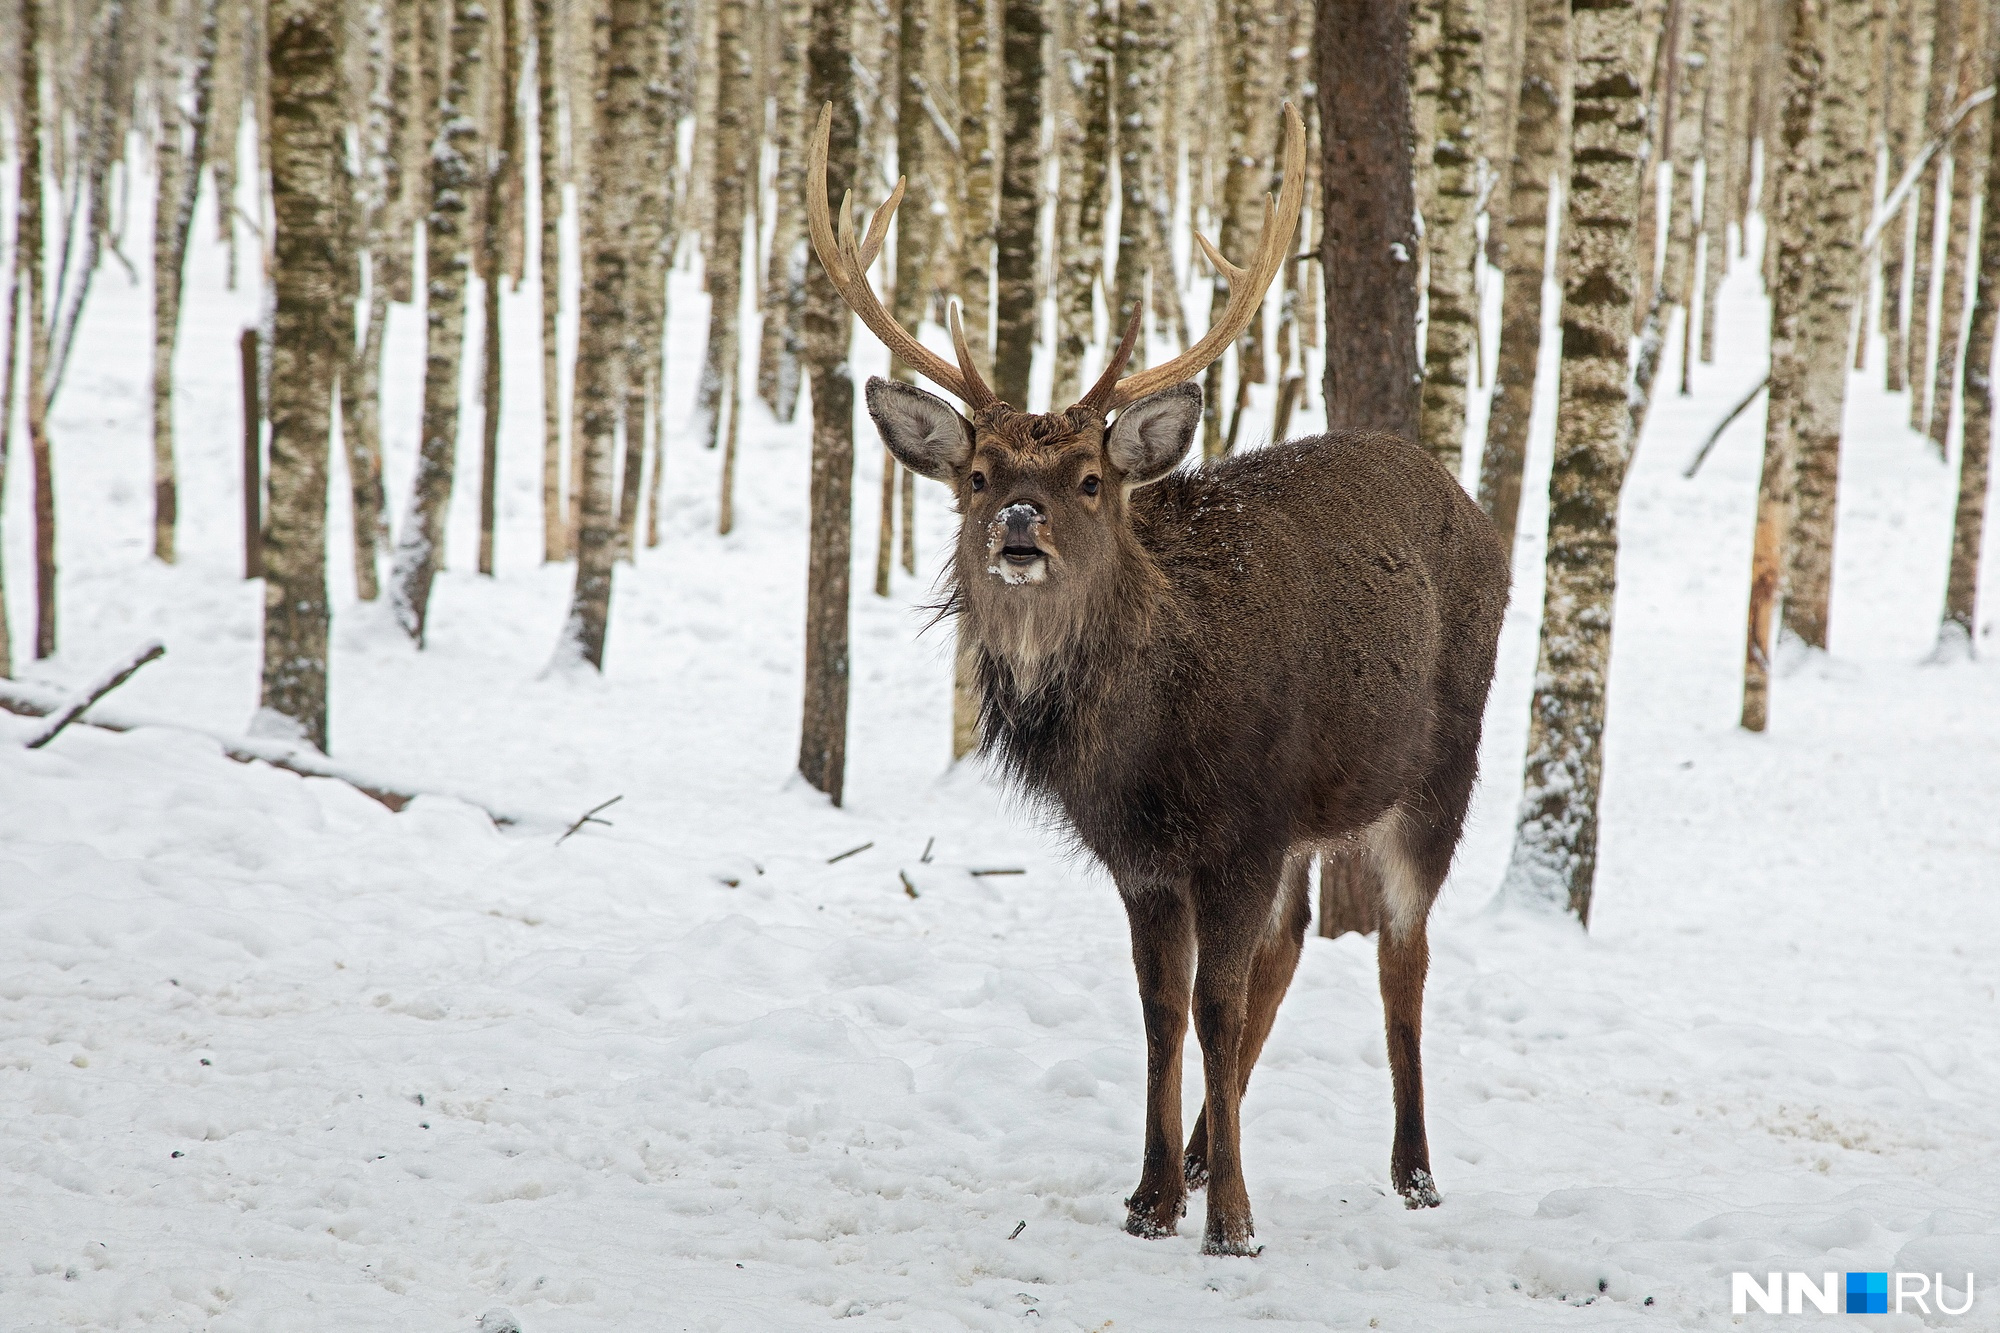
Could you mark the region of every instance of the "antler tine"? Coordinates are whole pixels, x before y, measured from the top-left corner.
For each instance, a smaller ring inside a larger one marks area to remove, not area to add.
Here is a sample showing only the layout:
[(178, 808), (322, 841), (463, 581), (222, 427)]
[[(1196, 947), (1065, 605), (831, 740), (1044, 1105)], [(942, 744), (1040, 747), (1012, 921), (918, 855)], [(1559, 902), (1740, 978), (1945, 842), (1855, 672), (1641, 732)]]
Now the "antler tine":
[(990, 406), (999, 401), (977, 369), (963, 331), (959, 304), (953, 301), (948, 309), (948, 324), (960, 370), (967, 392), (960, 395), (972, 409), (979, 410)]
[(1287, 101), (1283, 110), (1285, 129), (1283, 184), (1276, 201), (1266, 196), (1265, 220), (1254, 257), (1246, 267), (1231, 264), (1203, 238), (1196, 235), (1206, 255), (1231, 284), (1227, 305), (1196, 344), (1168, 362), (1132, 375), (1115, 384), (1102, 408), (1109, 412), (1197, 375), (1222, 354), (1260, 312), (1264, 296), (1288, 254), (1303, 200), (1305, 139), (1303, 123), (1296, 109)]
[(1121, 340), (1096, 381), (1076, 405), (1088, 407), (1102, 414), (1108, 411), (1108, 404), (1119, 377), (1134, 351), (1143, 322), (1143, 300), (1136, 301)]
[(809, 229), (815, 253), (843, 301), (899, 360), (919, 374), (970, 404), (973, 400), (960, 373), (901, 326), (883, 306), (867, 281), (866, 270), (878, 252), (902, 192), (902, 184), (874, 213), (865, 240), (856, 240), (851, 217), (851, 191), (843, 200), (840, 233), (837, 237), (828, 204), (827, 161), (831, 132), (832, 104), (824, 104), (813, 138), (809, 157), (807, 201)]

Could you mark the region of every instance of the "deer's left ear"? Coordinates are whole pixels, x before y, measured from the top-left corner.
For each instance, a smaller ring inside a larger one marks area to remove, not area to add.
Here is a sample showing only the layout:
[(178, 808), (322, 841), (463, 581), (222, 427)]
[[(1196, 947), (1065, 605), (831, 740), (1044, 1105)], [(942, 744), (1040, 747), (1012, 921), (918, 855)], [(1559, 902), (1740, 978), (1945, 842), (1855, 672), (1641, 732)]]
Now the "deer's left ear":
[(1202, 394), (1198, 383), (1184, 382), (1145, 397), (1125, 408), (1111, 426), (1106, 448), (1112, 463), (1123, 475), (1122, 479), (1127, 489), (1147, 485), (1170, 473), (1188, 451), (1201, 418)]

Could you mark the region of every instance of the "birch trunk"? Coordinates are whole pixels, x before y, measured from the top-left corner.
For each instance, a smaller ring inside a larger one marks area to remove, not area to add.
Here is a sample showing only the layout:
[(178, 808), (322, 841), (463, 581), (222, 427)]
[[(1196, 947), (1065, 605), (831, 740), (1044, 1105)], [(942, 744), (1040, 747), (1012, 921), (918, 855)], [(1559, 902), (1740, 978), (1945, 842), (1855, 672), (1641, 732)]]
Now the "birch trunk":
[(1060, 214), (1057, 266), (1057, 327), (1052, 401), (1075, 402), (1088, 386), (1083, 375), (1084, 353), (1094, 334), (1094, 294), (1102, 270), (1105, 205), (1110, 183), (1108, 142), (1110, 53), (1099, 40), (1108, 7), (1105, 0), (1085, 0), (1059, 9), (1065, 24), (1060, 60), (1063, 98), (1058, 115)]
[(324, 752), (328, 749), (327, 646), (330, 614), (325, 580), (327, 479), (333, 391), (344, 353), (337, 334), (342, 283), (335, 259), (341, 248), (340, 212), (346, 145), (340, 104), (338, 11), (316, 0), (272, 0), (268, 39), (271, 114), (269, 133), (276, 308), (268, 406), (271, 425), (268, 505), (262, 552), (265, 600), (260, 706), (252, 733), (296, 738)]
[(771, 73), (775, 106), (774, 135), (777, 163), (773, 192), (776, 217), (761, 303), (764, 313), (758, 360), (758, 393), (781, 422), (790, 423), (795, 413), (800, 381), (800, 334), (797, 326), (808, 260), (805, 227), (805, 156), (803, 138), (806, 124), (804, 50), (811, 14), (810, 0), (776, 0), (779, 14), (774, 67)]
[(999, 157), (991, 134), (992, 44), (987, 0), (956, 0), (960, 152), (964, 165), (960, 206), (961, 230), (957, 290), (965, 311), (962, 317), (968, 347), (976, 363), (987, 364), (990, 342), (995, 195)]
[(1742, 6), (1742, 0), (1722, 0), (1719, 8), (1711, 6), (1702, 124), (1703, 202), (1701, 221), (1703, 240), (1699, 309), (1699, 360), (1706, 365), (1714, 361), (1715, 301), (1727, 273), (1728, 245), (1728, 188), (1735, 145), (1730, 142), (1730, 107), (1739, 55), (1733, 45), (1734, 10)]
[(579, 342), (574, 374), (576, 425), (573, 439), (579, 462), (576, 576), (570, 610), (554, 656), (557, 668), (583, 663), (602, 672), (618, 536), (613, 470), (620, 410), (618, 368), (630, 308), (632, 195), (627, 165), (641, 131), (646, 0), (612, 0), (594, 16), (593, 143), (578, 191), (581, 269)]
[[(622, 171), (633, 197), (626, 243), (631, 247), (629, 308), (621, 351), (625, 451), (618, 511), (619, 557), (630, 563), (636, 561), (646, 448), (654, 417), (651, 408), (657, 391), (666, 319), (665, 282), (669, 211), (675, 168), (667, 159), (673, 145), (669, 99), (668, 0), (646, 0), (642, 32), (642, 92)], [(755, 139), (752, 135), (738, 166), (738, 198), (754, 179)], [(732, 351), (727, 387), (732, 416), (729, 441), (735, 440), (734, 415), (738, 407), (736, 359)], [(733, 474), (725, 468), (725, 505)], [(747, 105), (750, 95), (747, 83), (737, 97)]]
[[(1920, 119), (1922, 99), (1914, 95), (1919, 82), (1920, 62), (1915, 28), (1924, 0), (1892, 0), (1883, 71), (1883, 105), (1887, 179), (1892, 182), (1900, 179), (1924, 130)], [(1907, 358), (1905, 339), (1906, 309), (1902, 294), (1910, 230), (1910, 204), (1906, 201), (1900, 218), (1886, 229), (1880, 244), (1882, 291), (1881, 329), (1885, 337), (1885, 387), (1892, 393), (1904, 389)]]
[(1569, 76), (1569, 0), (1527, 0), (1523, 15), (1523, 56), (1503, 247), (1502, 325), (1479, 484), (1479, 503), (1494, 523), (1506, 551), (1513, 548), (1540, 350), (1551, 181), (1557, 175), (1565, 85)]
[[(1989, 473), (1995, 411), (1995, 394), (1992, 373), (1997, 325), (2000, 325), (2000, 98), (1989, 103), (1984, 116), (1988, 150), (1983, 215), (1978, 251), (1977, 285), (1966, 349), (1962, 447), (1945, 605), (1937, 649), (1937, 657), (1972, 656), (1977, 632), (1976, 605), (1986, 513), (1989, 501)], [(1986, 70), (1987, 81), (2000, 81), (2000, 34), (1988, 31)]]
[(1821, 43), (1821, 0), (1788, 0), (1793, 20), (1785, 70), (1780, 136), (1774, 145), (1776, 206), (1771, 224), (1778, 280), (1771, 292), (1771, 366), (1765, 442), (1754, 533), (1741, 726), (1752, 732), (1766, 729), (1774, 618), (1779, 599), (1786, 533), (1791, 523), (1796, 452), (1797, 399), (1806, 386), (1805, 309), (1811, 266), (1811, 134), (1824, 70)]
[[(18, 149), (14, 156), (14, 183), (17, 205), (12, 243), (7, 248), (7, 269), (4, 284), (6, 305), (0, 320), (0, 400), (0, 498), (5, 496), (5, 481), (14, 438), (13, 428), (18, 347), (23, 330), (19, 327), (21, 262), (21, 214), (22, 154)], [(11, 636), (4, 579), (4, 514), (0, 512), (0, 680), (13, 675)], [(14, 101), (9, 108), (17, 136), (25, 136), (26, 124), (22, 102), (38, 93), (22, 89), (17, 82)], [(31, 67), (31, 60), (22, 60), (22, 67)], [(23, 0), (23, 9), (31, 0)]]
[(1682, 311), (1681, 395), (1690, 395), (1695, 331), (1695, 292), (1700, 226), (1696, 195), (1697, 166), (1703, 152), (1703, 127), (1708, 98), (1711, 7), (1707, 0), (1683, 0), (1686, 22), (1674, 77), (1673, 114), (1667, 250), (1662, 282), (1666, 300)]
[[(179, 102), (181, 70), (163, 71), (159, 95), (160, 119), (158, 136), (154, 230), (154, 355), (153, 361), (154, 557), (170, 564), (176, 560), (177, 484), (173, 445), (173, 359), (177, 342), (186, 246), (195, 211), (201, 165), (205, 158), (211, 75), (216, 40), (217, 0), (205, 0), (189, 73), (193, 106), (184, 126), (190, 143), (182, 150), (183, 122)], [(180, 63), (177, 49), (168, 57), (175, 67)]]
[[(816, 263), (810, 268), (801, 323), (813, 414), (804, 695), (798, 768), (805, 780), (839, 806), (843, 795), (848, 703), (852, 485), (854, 394), (849, 368), (852, 316), (822, 268)], [(807, 106), (834, 106), (828, 157), (829, 180), (853, 180), (859, 157), (847, 9), (841, 0), (813, 0)]]
[[(1162, 68), (1169, 45), (1159, 0), (1121, 0), (1117, 12), (1115, 95), (1121, 207), (1119, 232), (1112, 261), (1114, 276), (1107, 306), (1112, 337), (1121, 331), (1133, 305), (1146, 297), (1151, 178), (1157, 171)], [(1128, 365), (1136, 369), (1145, 365), (1149, 350), (1144, 328)], [(1232, 74), (1222, 93), (1232, 106), (1240, 105), (1244, 97)], [(1234, 25), (1226, 25), (1222, 43), (1233, 59), (1235, 50)], [(1223, 0), (1227, 10), (1250, 0)], [(1204, 414), (1214, 416), (1214, 402), (1205, 400)], [(1226, 250), (1228, 239), (1219, 242)]]
[(1478, 0), (1450, 0), (1443, 4), (1436, 65), (1438, 92), (1432, 139), (1429, 145), (1431, 190), (1424, 218), (1428, 252), (1428, 297), (1419, 442), (1456, 478), (1461, 471), (1470, 362), (1479, 310), (1474, 286), (1477, 234), (1482, 33)]
[(1809, 250), (1803, 258), (1806, 289), (1801, 298), (1798, 337), (1801, 380), (1792, 400), (1793, 506), (1783, 598), (1783, 627), (1812, 647), (1827, 648), (1844, 398), (1854, 306), (1864, 294), (1865, 256), (1858, 247), (1871, 210), (1875, 147), (1868, 132), (1874, 38), (1869, 0), (1819, 0), (1823, 58), (1807, 195)]
[[(1943, 220), (1946, 233), (1945, 265), (1941, 276), (1940, 309), (1928, 431), (1942, 458), (1945, 454), (1958, 388), (1964, 322), (1968, 253), (1973, 237), (1973, 204), (1982, 192), (1988, 120), (1979, 115), (1956, 134), (1952, 150), (1951, 189), (1948, 216)], [(1995, 21), (1975, 8), (1962, 16), (1960, 70), (1949, 102), (1955, 107), (1981, 84), (1973, 54), (1981, 49), (1984, 27)]]
[(1566, 908), (1588, 927), (1596, 861), (1607, 677), (1612, 643), (1619, 497), (1634, 441), (1628, 366), (1639, 261), (1634, 231), (1648, 133), (1639, 6), (1615, 1), (1572, 13), (1574, 47), (1573, 163), (1564, 230), (1561, 380), (1550, 496), (1544, 610), (1520, 810), (1504, 891), (1512, 898)]
[(472, 93), (482, 50), (487, 11), (481, 0), (453, 0), (450, 27), (451, 62), (429, 166), (431, 200), (426, 225), (426, 307), (427, 339), (421, 431), (417, 470), (391, 577), (397, 622), (418, 646), (423, 647), (429, 601), (442, 558), (453, 479), (459, 423), (459, 379), (464, 340), (469, 259), (466, 233), (470, 195), (481, 174), (474, 168), (480, 145)]
[(690, 430), (711, 448), (719, 443), (726, 390), (733, 384), (737, 352), (746, 171), (750, 156), (746, 146), (750, 109), (747, 103), (752, 75), (749, 46), (745, 41), (745, 0), (718, 0), (716, 47), (718, 77), (713, 120), (714, 161), (711, 191), (713, 206), (705, 250), (705, 278), (710, 301), (707, 349)]
[(1367, 320), (1329, 318), (1323, 390), (1330, 430), (1368, 429), (1417, 438), (1419, 366), (1416, 341), (1417, 277), (1412, 141), (1408, 0), (1320, 0), (1317, 29), (1324, 217), (1320, 252), (1327, 310), (1370, 312)]
[(497, 100), (497, 141), (487, 156), (483, 225), (480, 236), (484, 282), (482, 376), (482, 454), (478, 572), (494, 576), (500, 434), (503, 389), (502, 280), (508, 267), (507, 240), (510, 228), (512, 179), (519, 166), (518, 130), (519, 42), (515, 30), (513, 0), (498, 0), (499, 28), (496, 46), (500, 61), (488, 88), (489, 96)]
[[(1911, 259), (1911, 289), (1905, 379), (1910, 388), (1910, 425), (1919, 431), (1927, 426), (1927, 391), (1931, 384), (1931, 336), (1930, 307), (1937, 216), (1949, 153), (1939, 153), (1927, 169), (1928, 178), (1915, 193), (1912, 201), (1916, 206), (1915, 243)], [(1934, 16), (1930, 26), (1929, 67), (1923, 117), (1926, 137), (1935, 132), (1950, 113), (1950, 98), (1958, 48), (1963, 0), (1934, 0)]]
[(561, 166), (563, 135), (559, 101), (561, 83), (556, 33), (556, 0), (532, 0), (535, 34), (539, 301), (542, 399), (542, 497), (545, 563), (563, 560), (571, 550), (571, 531), (563, 493), (561, 369), (559, 321), (562, 288), (561, 233), (563, 202)]
[(47, 427), (49, 354), (45, 291), (45, 237), (43, 191), (37, 185), (43, 178), (42, 44), (39, 34), (43, 0), (20, 0), (21, 27), (19, 81), (22, 92), (17, 137), (21, 159), (20, 179), (24, 186), (17, 196), (16, 244), (20, 267), (25, 270), (27, 323), (20, 335), (26, 342), (25, 409), (30, 448), (33, 494), (36, 605), (34, 657), (40, 661), (56, 651), (56, 612), (55, 509), (51, 445)]
[(218, 235), (226, 247), (225, 289), (235, 291), (238, 275), (238, 251), (235, 210), (237, 166), (245, 80), (245, 28), (248, 20), (246, 0), (219, 0), (216, 42), (211, 75), (210, 133), (207, 138), (207, 163), (213, 174), (213, 201)]
[(1026, 411), (1033, 354), (1039, 330), (1039, 285), (1043, 47), (1046, 24), (1042, 0), (1003, 0), (1003, 93), (1005, 124), (1001, 155), (1001, 186), (996, 234), (994, 389), (1001, 399)]

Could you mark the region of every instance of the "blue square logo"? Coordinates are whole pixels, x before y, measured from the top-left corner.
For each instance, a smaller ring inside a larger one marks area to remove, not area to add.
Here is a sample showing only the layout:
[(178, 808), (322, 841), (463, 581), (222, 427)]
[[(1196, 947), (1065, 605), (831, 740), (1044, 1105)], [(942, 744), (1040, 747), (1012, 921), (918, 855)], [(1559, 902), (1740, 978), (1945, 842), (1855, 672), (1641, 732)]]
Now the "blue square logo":
[(1879, 1314), (1888, 1312), (1888, 1274), (1884, 1272), (1849, 1272), (1845, 1274), (1846, 1314)]

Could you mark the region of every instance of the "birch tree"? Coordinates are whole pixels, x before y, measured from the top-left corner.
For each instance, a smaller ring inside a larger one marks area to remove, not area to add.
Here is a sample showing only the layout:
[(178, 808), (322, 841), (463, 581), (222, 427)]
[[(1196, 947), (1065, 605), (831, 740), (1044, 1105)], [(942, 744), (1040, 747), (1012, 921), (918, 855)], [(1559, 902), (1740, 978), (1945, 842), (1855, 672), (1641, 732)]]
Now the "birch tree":
[[(1797, 275), (1806, 288), (1792, 297), (1799, 311), (1796, 355), (1783, 363), (1773, 356), (1773, 407), (1782, 399), (1791, 405), (1790, 448), (1793, 454), (1792, 514), (1783, 595), (1783, 628), (1811, 647), (1825, 649), (1828, 643), (1840, 456), (1850, 328), (1865, 271), (1860, 243), (1870, 209), (1876, 150), (1869, 131), (1874, 39), (1869, 0), (1818, 0), (1823, 65), (1807, 162), (1803, 250)], [(1780, 391), (1775, 384), (1780, 368), (1803, 378)]]
[(775, 58), (770, 74), (774, 105), (773, 136), (777, 159), (773, 195), (776, 218), (761, 302), (764, 313), (758, 361), (758, 393), (782, 423), (793, 420), (800, 383), (800, 336), (796, 322), (804, 296), (808, 250), (804, 222), (805, 156), (803, 138), (807, 118), (805, 79), (805, 44), (811, 20), (811, 0), (775, 0), (778, 10)]
[(1792, 30), (1786, 56), (1774, 191), (1776, 204), (1771, 223), (1777, 280), (1771, 291), (1770, 353), (1771, 365), (1764, 450), (1754, 529), (1741, 726), (1750, 731), (1763, 731), (1767, 723), (1769, 680), (1786, 533), (1790, 524), (1795, 464), (1795, 400), (1806, 384), (1803, 301), (1809, 289), (1812, 131), (1824, 72), (1820, 30), (1823, 0), (1789, 0)]
[(1558, 153), (1563, 131), (1561, 115), (1569, 71), (1569, 6), (1567, 0), (1526, 0), (1522, 15), (1523, 48), (1513, 152), (1500, 256), (1504, 269), (1501, 330), (1478, 489), (1479, 504), (1493, 522), (1507, 551), (1513, 549), (1522, 477), (1540, 355), (1544, 277), (1551, 185), (1559, 170)]
[(1618, 550), (1618, 501), (1634, 441), (1635, 423), (1628, 379), (1634, 294), (1640, 273), (1635, 231), (1647, 131), (1640, 8), (1629, 0), (1573, 10), (1574, 80), (1571, 181), (1565, 205), (1561, 375), (1550, 493), (1544, 609), (1520, 810), (1504, 890), (1510, 898), (1566, 908), (1588, 927), (1597, 856), (1598, 808)]
[(272, 0), (268, 31), (270, 185), (275, 227), (273, 238), (275, 309), (268, 416), (271, 423), (268, 506), (262, 551), (265, 586), (261, 702), (252, 732), (295, 738), (324, 752), (328, 749), (327, 650), (330, 614), (325, 580), (327, 476), (334, 386), (342, 359), (336, 308), (343, 288), (335, 257), (341, 252), (339, 192), (344, 179), (345, 121), (340, 107), (338, 9), (315, 0)]
[(999, 156), (992, 134), (992, 75), (993, 51), (987, 0), (955, 0), (958, 54), (959, 136), (963, 165), (959, 211), (960, 242), (957, 290), (964, 309), (962, 320), (969, 350), (977, 361), (986, 361), (990, 335), (994, 222)]
[[(47, 423), (50, 397), (50, 350), (45, 289), (45, 234), (43, 190), (24, 187), (17, 195), (16, 245), (21, 269), (26, 272), (26, 323), (19, 336), (25, 340), (25, 411), (32, 471), (36, 606), (33, 657), (43, 660), (56, 652), (56, 614), (55, 503), (51, 445)], [(20, 0), (22, 27), (20, 49), (21, 118), (16, 132), (21, 154), (20, 180), (25, 184), (43, 180), (43, 45), (40, 35), (43, 0)]]
[[(211, 72), (216, 42), (218, 0), (202, 0), (191, 53), (184, 50), (170, 3), (163, 11), (156, 147), (156, 194), (153, 243), (154, 297), (153, 377), (154, 557), (166, 563), (175, 562), (178, 495), (173, 439), (173, 361), (178, 335), (186, 244), (194, 214), (202, 164), (205, 158)], [(185, 81), (191, 107), (184, 118), (181, 101)]]
[[(1960, 463), (1945, 604), (1936, 653), (1940, 659), (1973, 655), (1977, 632), (1976, 605), (1989, 494), (1989, 474), (1995, 414), (1995, 394), (1992, 371), (2000, 309), (2000, 97), (1988, 103), (1984, 113), (1987, 159), (1975, 295), (1966, 348)], [(2000, 83), (2000, 24), (1989, 19), (1984, 76), (1989, 84)]]
[(430, 207), (426, 222), (426, 353), (421, 430), (416, 475), (394, 562), (393, 593), (397, 622), (419, 647), (423, 646), (429, 603), (436, 574), (442, 564), (446, 519), (452, 492), (459, 425), (459, 389), (469, 269), (468, 205), (479, 180), (479, 130), (473, 102), (474, 78), (481, 59), (487, 11), (481, 0), (452, 0), (450, 30), (450, 64), (430, 160)]
[(543, 562), (556, 562), (570, 551), (571, 537), (563, 493), (562, 413), (559, 320), (562, 287), (561, 224), (563, 202), (561, 163), (563, 146), (556, 14), (557, 0), (531, 0), (535, 30), (539, 309), (542, 394), (542, 460)]
[[(1961, 334), (1964, 323), (1968, 252), (1973, 239), (1973, 202), (1980, 197), (1986, 156), (1987, 118), (1979, 116), (1964, 125), (1951, 142), (1949, 175), (1951, 183), (1948, 207), (1940, 216), (1946, 239), (1945, 263), (1941, 275), (1940, 308), (1927, 430), (1941, 457), (1945, 455), (1954, 414), (1962, 352)], [(1980, 85), (1984, 29), (1997, 21), (1976, 4), (1962, 13), (1961, 41), (1949, 101), (1954, 109)]]
[[(1934, 244), (1948, 153), (1934, 157), (1927, 171), (1928, 177), (1911, 199), (1915, 210), (1915, 234), (1910, 263), (1909, 323), (1904, 378), (1910, 389), (1910, 426), (1920, 431), (1926, 428), (1927, 391), (1931, 384), (1931, 330), (1930, 316)], [(1963, 0), (1927, 0), (1931, 7), (1923, 119), (1925, 139), (1937, 130), (1951, 111), (1950, 98), (1957, 57)]]
[(1429, 143), (1420, 143), (1419, 152), (1428, 151), (1428, 195), (1421, 199), (1429, 258), (1427, 288), (1428, 295), (1419, 442), (1455, 477), (1460, 471), (1466, 422), (1466, 404), (1478, 309), (1474, 283), (1477, 246), (1476, 217), (1480, 185), (1479, 150), (1482, 81), (1482, 7), (1477, 0), (1423, 0), (1437, 5), (1439, 26), (1436, 68), (1437, 99)]
[(1028, 408), (1029, 377), (1039, 324), (1038, 281), (1042, 159), (1041, 150), (1044, 17), (1042, 0), (1002, 0), (1004, 133), (1002, 137), (999, 210), (996, 228), (994, 387), (1001, 400)]
[(602, 672), (618, 536), (613, 470), (620, 411), (618, 367), (630, 305), (631, 250), (627, 240), (632, 210), (627, 163), (639, 151), (633, 141), (641, 134), (646, 0), (611, 0), (593, 18), (593, 143), (578, 191), (582, 271), (578, 352), (574, 370), (575, 420), (574, 446), (579, 455), (577, 566), (571, 605), (554, 657), (558, 669), (582, 662)]
[(705, 241), (705, 279), (710, 298), (707, 347), (691, 430), (708, 448), (717, 446), (725, 398), (733, 406), (737, 356), (746, 176), (751, 163), (750, 141), (751, 48), (746, 41), (746, 0), (716, 0), (716, 99), (711, 118), (713, 145), (712, 212)]
[[(813, 415), (804, 685), (799, 770), (808, 783), (839, 805), (843, 799), (848, 702), (854, 391), (849, 367), (852, 315), (822, 267), (815, 262), (809, 270), (806, 301), (801, 317)], [(811, 42), (808, 52), (808, 107), (832, 107), (827, 159), (829, 180), (850, 181), (858, 168), (858, 136), (847, 12), (840, 0), (813, 0)]]
[(1103, 266), (1103, 233), (1109, 182), (1110, 53), (1102, 41), (1110, 7), (1108, 0), (1085, 0), (1078, 5), (1058, 7), (1060, 30), (1058, 134), (1060, 208), (1056, 262), (1057, 331), (1052, 385), (1055, 398), (1068, 402), (1080, 397), (1087, 386), (1083, 377), (1083, 354), (1094, 333), (1094, 297)]

